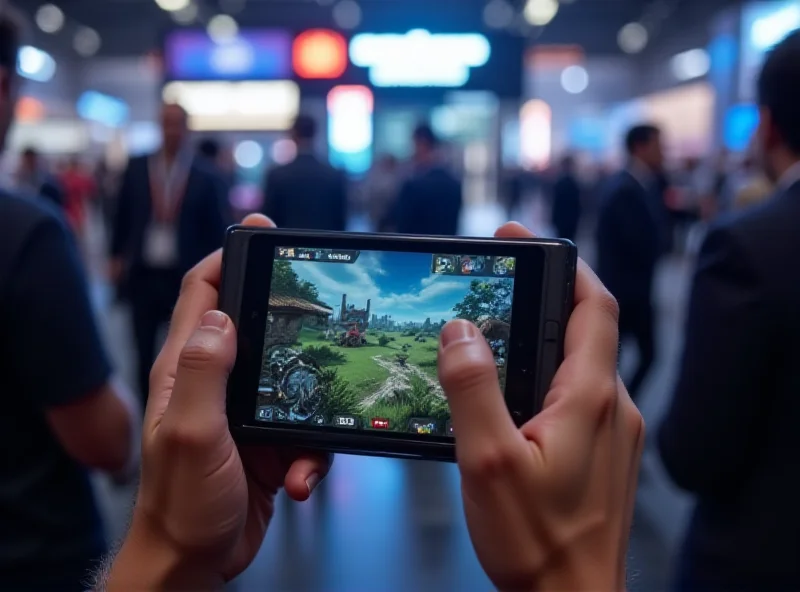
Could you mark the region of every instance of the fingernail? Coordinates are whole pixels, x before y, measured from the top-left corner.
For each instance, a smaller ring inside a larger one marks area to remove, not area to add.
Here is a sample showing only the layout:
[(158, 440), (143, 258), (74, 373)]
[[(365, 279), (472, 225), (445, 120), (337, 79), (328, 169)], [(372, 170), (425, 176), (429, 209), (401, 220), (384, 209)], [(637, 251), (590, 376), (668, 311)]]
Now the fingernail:
[(476, 338), (478, 334), (478, 329), (471, 322), (464, 320), (457, 320), (446, 324), (440, 336), (440, 341), (442, 350), (453, 344), (459, 342), (470, 341)]
[(226, 315), (224, 313), (217, 311), (209, 311), (202, 316), (200, 327), (204, 329), (213, 329), (222, 331), (226, 328), (228, 320)]
[(306, 483), (308, 490), (310, 496), (320, 481), (320, 477), (318, 473), (313, 473), (306, 479)]

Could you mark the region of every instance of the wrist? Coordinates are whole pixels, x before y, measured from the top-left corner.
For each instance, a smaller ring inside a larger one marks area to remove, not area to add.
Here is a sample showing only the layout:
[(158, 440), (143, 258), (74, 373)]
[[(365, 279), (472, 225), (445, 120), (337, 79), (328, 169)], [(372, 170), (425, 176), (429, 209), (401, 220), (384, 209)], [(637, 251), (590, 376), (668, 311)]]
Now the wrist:
[(546, 567), (537, 577), (532, 588), (532, 592), (569, 592), (579, 590), (590, 590), (598, 592), (625, 592), (626, 579), (624, 566), (605, 559), (600, 554), (585, 554), (579, 557), (573, 556), (563, 556)]
[(160, 535), (154, 527), (134, 512), (134, 517), (124, 542), (111, 567), (106, 590), (110, 592), (162, 591), (203, 590), (221, 590), (224, 585), (223, 576), (208, 569), (209, 562), (179, 549), (165, 536)]

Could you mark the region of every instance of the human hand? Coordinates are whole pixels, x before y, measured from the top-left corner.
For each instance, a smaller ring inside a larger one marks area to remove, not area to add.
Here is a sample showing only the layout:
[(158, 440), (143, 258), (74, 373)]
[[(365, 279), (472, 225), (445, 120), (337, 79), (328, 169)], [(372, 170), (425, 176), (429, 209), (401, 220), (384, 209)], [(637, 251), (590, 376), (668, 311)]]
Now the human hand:
[[(644, 423), (617, 374), (618, 330), (618, 308), (616, 302), (589, 268), (581, 260), (577, 276), (575, 304), (566, 332), (565, 357), (546, 397), (543, 411), (519, 429), (513, 423), (501, 392), (492, 353), (475, 326), (465, 321), (453, 321), (443, 329), (439, 359), (439, 375), (449, 402), (456, 439), (456, 455), (462, 478), (462, 495), (469, 532), (478, 557), (488, 576), (500, 590), (588, 590), (618, 592), (625, 588), (625, 557), (633, 511), (638, 469), (644, 441)], [(533, 234), (513, 222), (498, 229), (497, 237), (529, 237)]]
[[(185, 277), (165, 345), (153, 367), (150, 379), (150, 391), (142, 438), (142, 475), (130, 531), (114, 563), (108, 582), (108, 590), (214, 589), (242, 572), (252, 561), (261, 545), (274, 510), (274, 498), (282, 485), (293, 500), (304, 501), (329, 470), (330, 457), (268, 447), (237, 447), (229, 432), (226, 414), (226, 382), (236, 356), (236, 333), (230, 318), (216, 310), (221, 269), (221, 250), (202, 261)], [(255, 214), (245, 219), (244, 224), (252, 226), (273, 226), (267, 218)]]

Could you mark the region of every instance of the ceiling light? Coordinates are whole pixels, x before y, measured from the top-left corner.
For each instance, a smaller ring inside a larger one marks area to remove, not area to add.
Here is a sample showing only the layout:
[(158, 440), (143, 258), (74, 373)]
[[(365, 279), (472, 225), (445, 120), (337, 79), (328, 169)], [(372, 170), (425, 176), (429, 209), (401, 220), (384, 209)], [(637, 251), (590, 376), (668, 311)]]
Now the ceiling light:
[(88, 27), (81, 27), (74, 36), (73, 42), (73, 46), (76, 52), (83, 57), (90, 57), (94, 55), (99, 51), (101, 44), (101, 39), (99, 34), (95, 30)]
[(182, 10), (186, 8), (190, 4), (191, 0), (155, 0), (157, 5), (163, 10), (171, 12)]
[(490, 0), (483, 10), (483, 19), (487, 27), (497, 29), (503, 29), (512, 25), (515, 17), (515, 12), (513, 6), (506, 0)]
[(646, 46), (649, 40), (649, 36), (646, 28), (642, 24), (635, 22), (627, 24), (621, 28), (618, 34), (617, 39), (619, 47), (626, 53), (633, 54), (641, 52)]
[(578, 65), (573, 65), (564, 69), (561, 76), (561, 84), (564, 90), (571, 94), (579, 94), (585, 91), (589, 84), (589, 78), (587, 70), (583, 67)]
[(236, 147), (234, 153), (234, 158), (237, 164), (242, 168), (255, 168), (262, 162), (264, 154), (263, 148), (257, 143), (251, 140), (247, 140), (239, 143)]
[(333, 8), (332, 14), (334, 22), (342, 29), (354, 29), (360, 25), (362, 18), (362, 12), (358, 3), (354, 0), (341, 0)]
[(174, 21), (179, 24), (186, 25), (193, 23), (197, 19), (199, 10), (197, 4), (191, 3), (182, 9), (170, 13)]
[(670, 63), (671, 71), (676, 78), (681, 81), (691, 80), (705, 76), (710, 70), (711, 61), (708, 53), (706, 50), (698, 48), (677, 54), (671, 59)]
[(35, 17), (35, 21), (38, 27), (45, 33), (56, 33), (63, 27), (65, 18), (62, 10), (53, 4), (43, 4), (37, 11)]
[(559, 8), (558, 0), (527, 0), (523, 13), (524, 18), (532, 25), (537, 26), (544, 26), (550, 23), (555, 17)]
[(234, 40), (238, 34), (238, 25), (234, 19), (228, 15), (222, 14), (213, 17), (208, 24), (207, 31), (210, 38), (217, 43), (225, 43)]

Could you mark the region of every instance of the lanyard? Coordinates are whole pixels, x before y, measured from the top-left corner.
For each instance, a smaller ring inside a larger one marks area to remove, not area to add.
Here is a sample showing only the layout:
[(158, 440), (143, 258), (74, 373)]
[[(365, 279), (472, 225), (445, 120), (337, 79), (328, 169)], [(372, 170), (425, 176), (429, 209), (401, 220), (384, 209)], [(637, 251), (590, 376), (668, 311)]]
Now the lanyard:
[(174, 160), (171, 166), (167, 167), (165, 159), (161, 156), (153, 156), (148, 162), (150, 189), (153, 208), (153, 218), (159, 223), (173, 223), (176, 218), (184, 197), (189, 169), (181, 163), (179, 157)]

